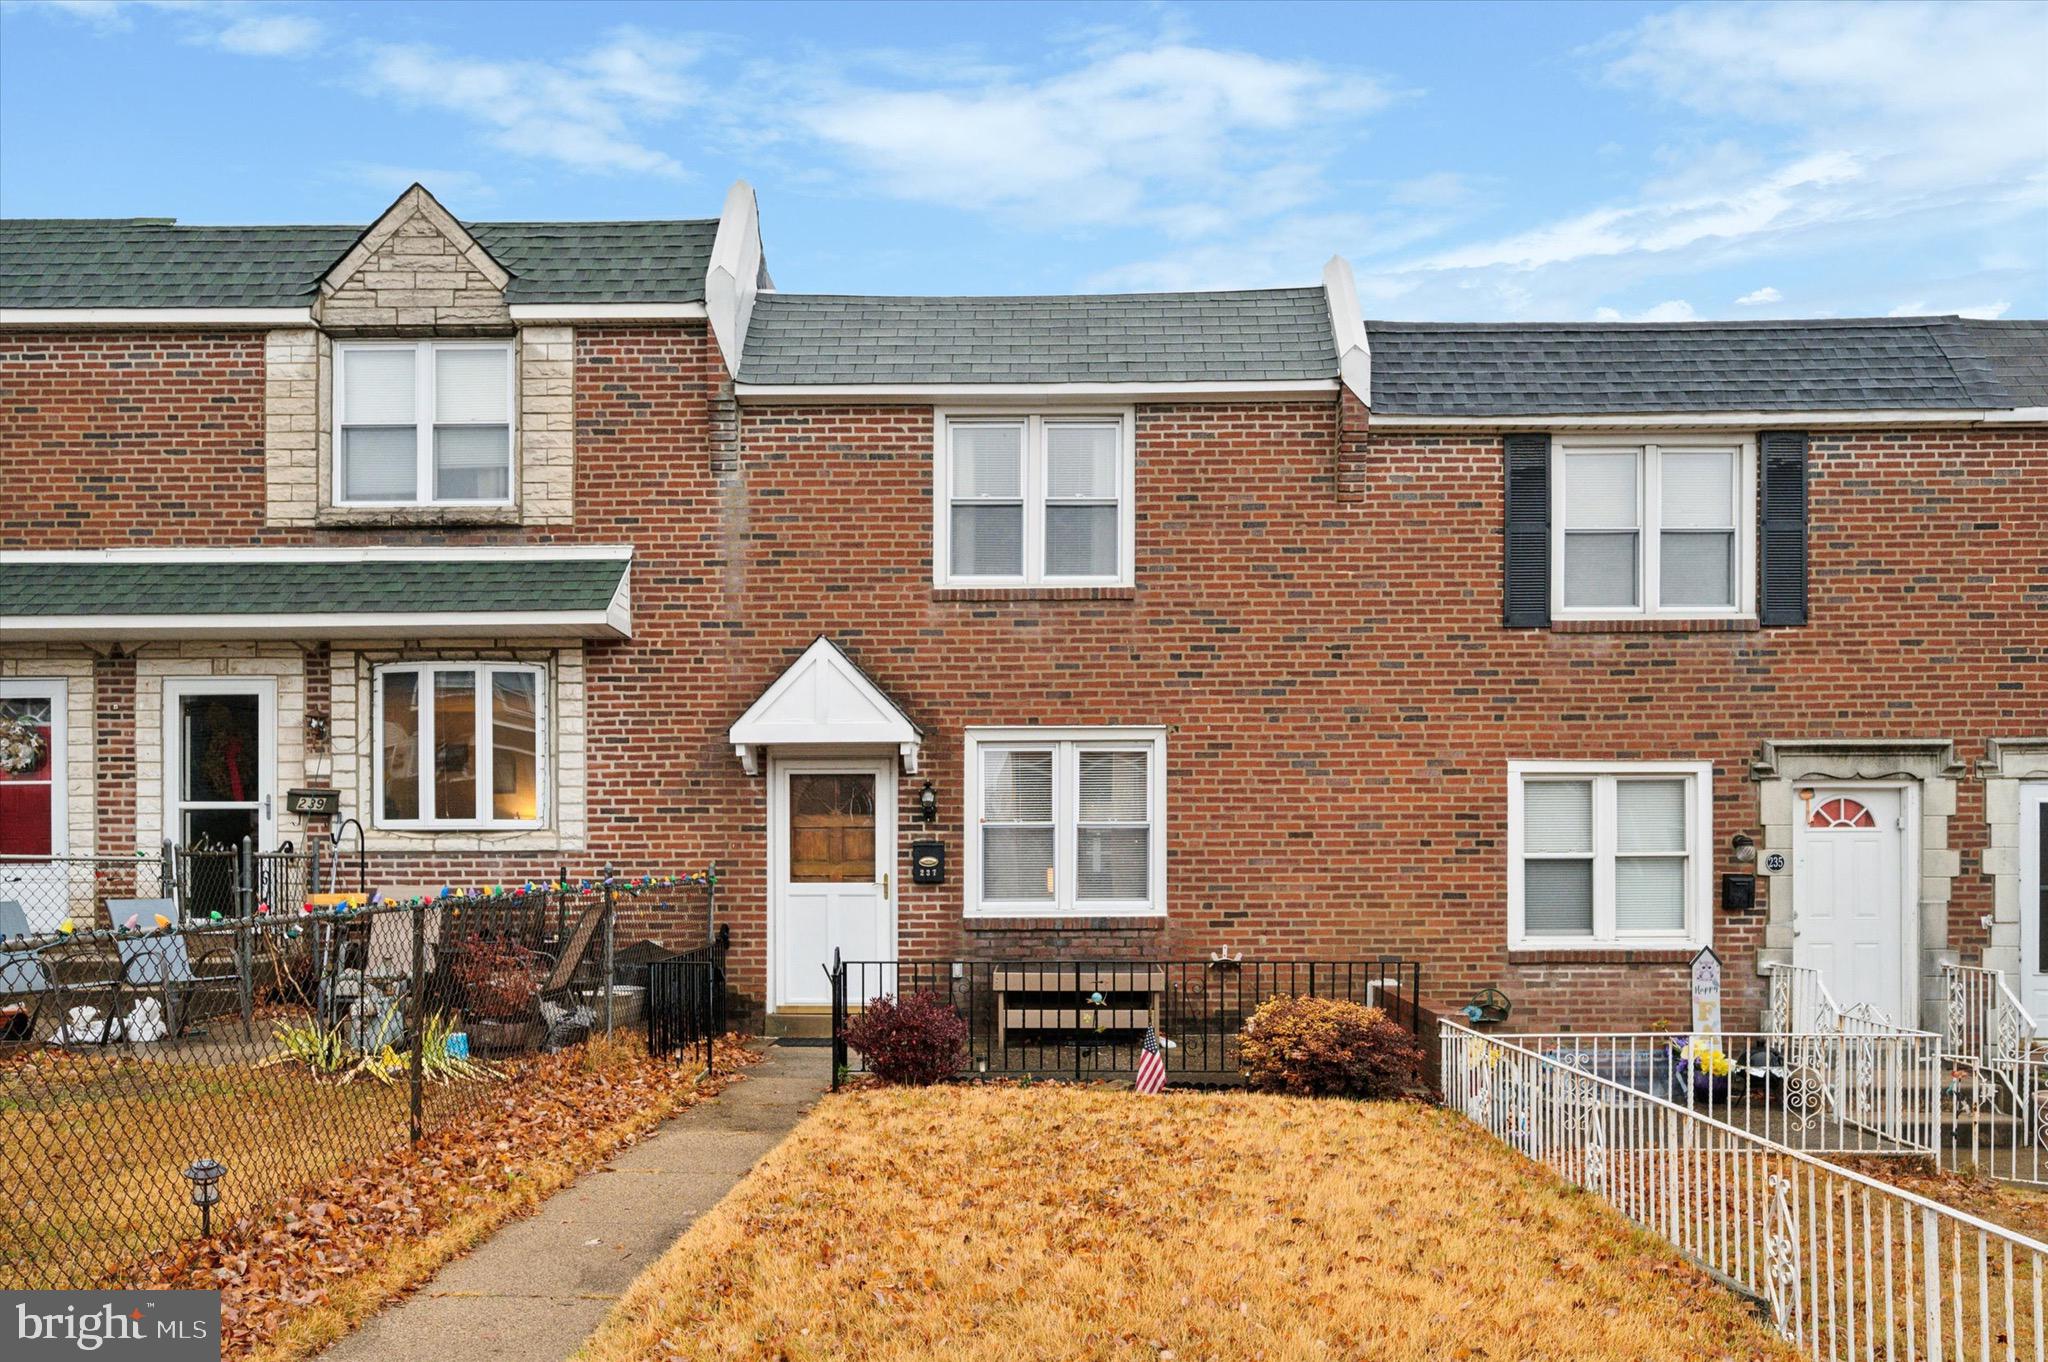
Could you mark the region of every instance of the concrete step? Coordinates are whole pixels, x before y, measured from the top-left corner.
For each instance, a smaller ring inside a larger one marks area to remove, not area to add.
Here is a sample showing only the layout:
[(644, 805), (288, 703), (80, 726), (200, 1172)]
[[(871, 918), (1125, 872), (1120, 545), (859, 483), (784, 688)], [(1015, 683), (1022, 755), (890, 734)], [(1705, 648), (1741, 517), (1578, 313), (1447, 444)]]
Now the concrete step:
[(829, 1012), (810, 1013), (778, 1012), (765, 1018), (765, 1034), (774, 1038), (829, 1040), (832, 1034), (832, 1020)]

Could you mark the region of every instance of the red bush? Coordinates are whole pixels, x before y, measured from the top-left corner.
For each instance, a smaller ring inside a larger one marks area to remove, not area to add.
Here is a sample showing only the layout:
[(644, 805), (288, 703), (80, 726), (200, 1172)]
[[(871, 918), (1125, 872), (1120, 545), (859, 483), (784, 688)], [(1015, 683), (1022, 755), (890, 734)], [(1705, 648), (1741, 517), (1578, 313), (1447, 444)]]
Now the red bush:
[(967, 1025), (941, 996), (930, 992), (914, 992), (899, 998), (877, 997), (845, 1025), (841, 1034), (846, 1043), (864, 1056), (869, 1071), (885, 1083), (924, 1086), (951, 1078), (965, 1066)]
[(1368, 1098), (1396, 1097), (1419, 1087), (1424, 1056), (1418, 1040), (1380, 1009), (1327, 998), (1280, 996), (1269, 1000), (1245, 1023), (1239, 1053), (1249, 1084), (1254, 1090), (1302, 1095), (1335, 1095)]

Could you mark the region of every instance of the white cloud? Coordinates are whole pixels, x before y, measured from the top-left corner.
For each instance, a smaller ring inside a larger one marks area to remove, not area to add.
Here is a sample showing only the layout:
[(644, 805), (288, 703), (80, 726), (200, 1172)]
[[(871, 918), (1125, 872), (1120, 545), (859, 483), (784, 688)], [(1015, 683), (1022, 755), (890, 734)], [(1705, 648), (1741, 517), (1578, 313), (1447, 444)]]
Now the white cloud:
[(219, 46), (229, 51), (247, 55), (272, 56), (295, 56), (309, 52), (321, 43), (324, 31), (318, 21), (299, 15), (256, 15), (236, 19), (218, 32), (214, 39)]
[(1607, 322), (1634, 322), (1667, 323), (1692, 321), (1697, 319), (1697, 315), (1690, 303), (1682, 299), (1661, 302), (1639, 313), (1627, 315), (1612, 307), (1598, 307), (1593, 314), (1593, 320)]
[(1784, 296), (1776, 287), (1767, 285), (1758, 288), (1735, 299), (1737, 306), (1756, 306), (1781, 302)]
[(490, 60), (465, 57), (418, 45), (380, 45), (370, 49), (359, 79), (370, 92), (453, 113), (481, 127), (492, 143), (517, 155), (557, 161), (579, 170), (680, 177), (684, 169), (674, 157), (650, 144), (650, 129), (696, 103), (701, 96), (688, 71), (701, 54), (698, 47), (629, 29), (614, 30), (599, 46), (579, 55), (553, 60)]
[(1997, 319), (2009, 311), (2012, 305), (2009, 300), (1958, 306), (1932, 306), (1924, 299), (1917, 299), (1890, 309), (1886, 315), (1894, 317), (1958, 315), (1965, 318), (1988, 320)]
[(1375, 81), (1315, 64), (1167, 41), (1148, 46), (1092, 53), (1064, 70), (1038, 77), (984, 75), (971, 83), (871, 86), (835, 80), (822, 96), (798, 103), (794, 117), (803, 130), (855, 161), (885, 191), (899, 198), (995, 212), (1054, 231), (1078, 224), (1141, 223), (1182, 238), (1202, 237), (1308, 205), (1328, 192), (1322, 182), (1328, 139), (1356, 134), (1356, 121), (1387, 103), (1391, 95)]

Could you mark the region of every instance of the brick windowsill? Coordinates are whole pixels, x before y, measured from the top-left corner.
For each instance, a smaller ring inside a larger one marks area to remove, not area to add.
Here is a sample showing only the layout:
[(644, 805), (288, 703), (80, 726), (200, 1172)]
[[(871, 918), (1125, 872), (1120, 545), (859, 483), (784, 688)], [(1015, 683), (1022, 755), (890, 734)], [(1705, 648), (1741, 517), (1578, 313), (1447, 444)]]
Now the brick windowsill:
[(1550, 948), (1546, 949), (1512, 949), (1508, 954), (1509, 965), (1582, 964), (1624, 966), (1689, 964), (1696, 951), (1683, 948), (1631, 949), (1587, 949)]
[(1579, 619), (1553, 620), (1549, 632), (1563, 634), (1725, 633), (1757, 632), (1761, 627), (1754, 618), (1734, 619)]
[(970, 933), (1085, 933), (1163, 931), (1168, 923), (1162, 916), (1125, 917), (980, 918), (968, 917), (963, 919), (964, 929)]
[(1137, 593), (1135, 587), (1117, 586), (1070, 587), (1037, 586), (1006, 586), (1002, 587), (939, 587), (932, 589), (933, 600), (972, 602), (1039, 601), (1130, 601), (1136, 599)]

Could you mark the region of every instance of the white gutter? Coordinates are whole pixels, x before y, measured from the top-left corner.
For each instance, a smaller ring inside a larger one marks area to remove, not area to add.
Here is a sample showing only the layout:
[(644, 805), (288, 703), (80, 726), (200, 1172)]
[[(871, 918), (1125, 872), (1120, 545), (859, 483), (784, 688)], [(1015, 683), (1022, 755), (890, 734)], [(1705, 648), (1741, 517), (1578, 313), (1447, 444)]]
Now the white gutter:
[(193, 326), (276, 327), (312, 326), (313, 319), (310, 308), (198, 307), (135, 308), (0, 308), (0, 326)]
[(1308, 379), (1300, 380), (1242, 381), (1020, 383), (734, 384), (735, 396), (742, 402), (873, 403), (900, 400), (923, 402), (980, 400), (1017, 402), (1101, 399), (1136, 401), (1239, 397), (1257, 399), (1328, 396), (1339, 389), (1338, 379)]
[(1570, 415), (1459, 416), (1372, 414), (1371, 425), (1375, 431), (1393, 429), (1465, 430), (1480, 429), (1552, 430), (1559, 429), (1700, 429), (1780, 427), (1958, 426), (2047, 417), (2025, 418), (2004, 410), (1908, 410), (1633, 413), (1618, 415)]
[(0, 620), (0, 641), (109, 641), (214, 638), (224, 639), (457, 638), (539, 637), (630, 638), (630, 622), (620, 619), (616, 601), (612, 610), (473, 612), (246, 613), (50, 616), (9, 615)]
[(318, 547), (304, 546), (256, 547), (139, 548), (25, 551), (0, 551), (0, 564), (185, 563), (228, 563), (254, 561), (343, 563), (358, 562), (409, 562), (631, 560), (632, 545), (591, 545), (409, 546)]
[(527, 323), (564, 323), (587, 322), (702, 320), (709, 316), (703, 303), (680, 303), (620, 303), (522, 304), (509, 306), (508, 311), (511, 321)]

